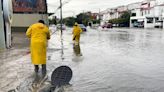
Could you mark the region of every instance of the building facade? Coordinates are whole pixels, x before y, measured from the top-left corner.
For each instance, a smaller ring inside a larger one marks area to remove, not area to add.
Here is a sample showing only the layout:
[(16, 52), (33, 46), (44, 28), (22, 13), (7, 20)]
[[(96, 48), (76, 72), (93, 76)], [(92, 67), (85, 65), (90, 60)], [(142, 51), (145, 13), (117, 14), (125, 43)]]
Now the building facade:
[(47, 8), (47, 4), (46, 0), (12, 0), (13, 6), (13, 13), (14, 11), (13, 17), (13, 21), (11, 27), (12, 25), (12, 31), (26, 31), (27, 27), (28, 27), (32, 24), (37, 22), (37, 21), (41, 19), (45, 21), (47, 25), (48, 23), (48, 17)]
[(131, 12), (130, 25), (130, 27), (135, 27), (152, 28), (161, 28), (163, 27), (164, 29), (164, 22), (163, 24), (164, 20), (164, 0), (163, 2), (158, 0), (143, 0), (145, 1), (129, 4), (125, 6), (121, 6), (114, 8), (109, 8), (102, 12), (101, 11), (102, 15), (102, 24), (109, 21), (111, 19), (119, 18), (125, 11), (127, 11)]
[(48, 14), (36, 14), (38, 13), (34, 14), (35, 13), (31, 14), (24, 14), (14, 13), (13, 15), (13, 19), (11, 27), (12, 27), (12, 31), (26, 31), (27, 27), (28, 27), (32, 24), (38, 22), (38, 20), (42, 19), (43, 20), (44, 20), (47, 25), (48, 23)]
[(152, 28), (156, 28), (154, 27), (162, 28), (163, 26), (162, 13), (164, 12), (163, 8), (164, 10), (164, 5), (162, 4), (158, 4), (156, 0), (148, 0), (141, 2), (140, 8), (132, 10), (132, 14), (134, 14), (134, 16), (131, 16), (130, 21), (130, 27), (137, 27)]

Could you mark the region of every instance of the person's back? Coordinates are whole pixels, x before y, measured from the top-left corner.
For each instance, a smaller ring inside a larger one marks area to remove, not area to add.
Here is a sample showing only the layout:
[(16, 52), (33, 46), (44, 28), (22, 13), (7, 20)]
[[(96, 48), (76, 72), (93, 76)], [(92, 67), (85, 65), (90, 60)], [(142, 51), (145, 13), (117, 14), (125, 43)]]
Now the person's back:
[(44, 26), (44, 21), (40, 20), (39, 22), (34, 24), (29, 27), (26, 33), (27, 37), (31, 38), (31, 42), (30, 47), (31, 53), (32, 63), (34, 64), (35, 68), (35, 72), (38, 72), (39, 66), (37, 65), (42, 65), (42, 71), (45, 75), (46, 71), (46, 54), (47, 40), (50, 39), (50, 33), (47, 26), (45, 24)]
[(74, 26), (73, 29), (74, 34), (76, 35), (80, 35), (81, 32), (81, 28), (78, 26)]
[[(31, 28), (32, 29), (28, 29), (32, 31), (32, 34), (30, 35), (31, 37), (32, 42), (33, 41), (37, 41), (44, 42), (47, 40), (48, 36), (48, 29), (44, 24), (40, 23), (36, 23), (32, 25)], [(27, 33), (27, 35), (28, 35), (28, 34)]]
[(82, 30), (76, 22), (73, 28), (73, 33), (72, 31), (73, 35), (73, 40), (75, 40), (79, 45), (80, 38), (80, 34), (82, 31)]

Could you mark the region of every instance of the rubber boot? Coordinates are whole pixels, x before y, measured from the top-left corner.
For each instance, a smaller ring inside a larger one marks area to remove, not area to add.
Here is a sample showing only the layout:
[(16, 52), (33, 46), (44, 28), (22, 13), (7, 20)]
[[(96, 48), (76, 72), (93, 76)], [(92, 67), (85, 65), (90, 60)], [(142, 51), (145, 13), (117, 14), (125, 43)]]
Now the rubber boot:
[(45, 76), (47, 71), (46, 70), (46, 64), (43, 64), (42, 67), (42, 75)]
[(35, 73), (38, 73), (39, 69), (39, 66), (38, 65), (34, 65), (35, 69), (34, 68)]

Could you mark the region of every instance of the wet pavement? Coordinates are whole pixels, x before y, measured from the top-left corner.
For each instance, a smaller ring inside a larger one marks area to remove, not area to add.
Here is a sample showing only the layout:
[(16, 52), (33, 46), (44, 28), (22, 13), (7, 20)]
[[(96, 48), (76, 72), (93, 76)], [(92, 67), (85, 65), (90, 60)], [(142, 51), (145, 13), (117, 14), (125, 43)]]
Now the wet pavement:
[[(48, 44), (47, 63), (48, 76), (49, 78), (45, 84), (46, 85), (50, 79), (52, 71), (59, 66), (66, 65), (70, 67), (73, 71), (73, 77), (70, 83), (71, 85), (67, 86), (63, 88), (62, 92), (163, 92), (164, 90), (164, 31), (156, 29), (145, 29), (147, 30), (139, 29), (129, 29), (125, 28), (119, 29), (120, 28), (114, 29), (103, 29), (88, 29), (88, 32), (82, 33), (81, 38), (80, 45), (74, 45), (72, 41), (72, 32), (70, 28), (63, 32), (63, 36), (61, 38), (60, 32), (56, 32), (52, 35), (51, 39)], [(30, 62), (30, 54), (28, 54), (29, 50), (27, 45), (25, 46), (19, 45), (19, 48), (14, 48), (8, 51), (1, 51), (0, 56), (1, 56), (0, 75), (0, 92), (7, 92), (13, 89), (17, 89), (18, 92), (32, 92), (31, 86), (34, 76), (33, 67)]]

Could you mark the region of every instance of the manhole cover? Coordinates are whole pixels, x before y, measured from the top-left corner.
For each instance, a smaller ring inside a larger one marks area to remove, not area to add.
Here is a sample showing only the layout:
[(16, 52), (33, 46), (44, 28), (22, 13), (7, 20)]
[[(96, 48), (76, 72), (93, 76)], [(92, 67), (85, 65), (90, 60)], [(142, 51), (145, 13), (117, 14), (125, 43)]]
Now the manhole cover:
[(58, 86), (59, 87), (63, 85), (69, 84), (70, 81), (72, 77), (72, 70), (67, 66), (61, 66), (57, 68), (53, 71), (53, 72), (51, 76), (51, 83), (54, 87)]

